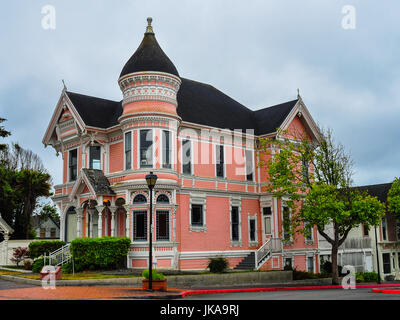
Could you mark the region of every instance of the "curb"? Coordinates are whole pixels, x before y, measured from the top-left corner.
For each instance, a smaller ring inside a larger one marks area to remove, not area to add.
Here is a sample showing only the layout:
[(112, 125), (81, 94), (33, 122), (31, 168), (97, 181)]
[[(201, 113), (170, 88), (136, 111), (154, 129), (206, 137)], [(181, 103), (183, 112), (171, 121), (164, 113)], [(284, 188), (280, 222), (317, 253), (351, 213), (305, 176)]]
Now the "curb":
[[(289, 287), (262, 288), (254, 288), (232, 289), (225, 289), (203, 290), (191, 290), (181, 293), (182, 299), (189, 295), (207, 294), (216, 293), (225, 293), (248, 292), (252, 292), (275, 291), (284, 291), (305, 290), (309, 290), (332, 289), (343, 289), (343, 286), (339, 285), (332, 285), (328, 286), (311, 286)], [(354, 287), (359, 288), (396, 287), (400, 287), (400, 284), (367, 284), (365, 285), (357, 285)], [(378, 292), (389, 293), (384, 291), (396, 291), (396, 293), (400, 294), (400, 290), (382, 290)], [(380, 290), (378, 289), (374, 289), (371, 291), (376, 292), (373, 290)]]
[(393, 294), (400, 294), (400, 290), (388, 290), (376, 289), (372, 289), (372, 292), (377, 293)]

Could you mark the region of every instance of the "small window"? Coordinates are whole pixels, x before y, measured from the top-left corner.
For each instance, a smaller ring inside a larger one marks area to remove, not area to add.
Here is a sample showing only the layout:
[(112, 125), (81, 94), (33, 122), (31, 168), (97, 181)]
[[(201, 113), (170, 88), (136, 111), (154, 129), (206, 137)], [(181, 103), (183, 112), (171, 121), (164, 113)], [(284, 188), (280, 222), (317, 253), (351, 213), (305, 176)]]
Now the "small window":
[(191, 222), (192, 226), (203, 226), (203, 206), (198, 204), (192, 204), (191, 217)]
[(153, 137), (152, 130), (140, 130), (140, 166), (141, 168), (145, 168), (152, 167), (153, 165)]
[(133, 202), (134, 203), (147, 203), (147, 201), (146, 197), (142, 194), (138, 194), (134, 197)]
[(75, 149), (69, 151), (69, 181), (75, 181), (77, 178), (77, 149)]
[(156, 214), (156, 227), (157, 225), (156, 234), (156, 239), (160, 241), (168, 241), (169, 239), (169, 211), (157, 211)]
[(239, 241), (239, 211), (238, 207), (232, 207), (231, 210), (231, 237), (232, 241)]
[(50, 236), (51, 238), (55, 238), (56, 236), (56, 228), (51, 228), (50, 231)]
[(363, 224), (363, 235), (367, 237), (369, 236), (369, 226), (365, 224)]
[(169, 131), (163, 130), (162, 133), (163, 138), (162, 141), (162, 154), (163, 164), (163, 168), (171, 168), (171, 134)]
[(216, 145), (216, 176), (219, 177), (224, 177), (224, 149), (223, 145)]
[(100, 146), (90, 146), (89, 157), (89, 167), (90, 169), (94, 169), (101, 170), (101, 151)]
[(253, 152), (250, 150), (245, 150), (246, 162), (246, 177), (247, 181), (253, 181)]
[(309, 272), (313, 273), (314, 271), (314, 257), (307, 257), (307, 268), (308, 272)]
[(270, 234), (272, 233), (271, 224), (271, 217), (269, 216), (264, 216), (264, 233), (266, 234)]
[(313, 232), (312, 226), (308, 223), (306, 223), (305, 226), (306, 231), (305, 236), (306, 241), (311, 241), (313, 240), (313, 236), (312, 232)]
[(131, 162), (132, 156), (132, 151), (131, 153), (132, 147), (132, 143), (131, 132), (127, 132), (126, 134), (125, 132), (125, 170), (128, 170), (132, 168)]
[(285, 258), (285, 266), (290, 267), (292, 267), (292, 258)]
[(387, 222), (386, 218), (382, 218), (382, 237), (385, 242), (387, 239)]
[(252, 242), (256, 241), (256, 220), (254, 219), (250, 219), (249, 222), (249, 238), (250, 242)]
[(40, 228), (40, 238), (45, 238), (46, 236), (46, 229), (44, 228)]
[(271, 215), (272, 213), (271, 207), (264, 207), (263, 210), (263, 215)]
[(147, 240), (147, 211), (135, 211), (133, 217), (133, 240)]
[(156, 203), (169, 203), (169, 199), (167, 195), (163, 194), (162, 194), (158, 196), (156, 201), (158, 202)]
[(390, 253), (384, 253), (382, 254), (383, 264), (383, 270), (384, 274), (388, 274), (391, 273), (391, 266), (390, 257)]
[(183, 140), (182, 143), (182, 170), (183, 174), (192, 174), (191, 165), (191, 141), (189, 140)]

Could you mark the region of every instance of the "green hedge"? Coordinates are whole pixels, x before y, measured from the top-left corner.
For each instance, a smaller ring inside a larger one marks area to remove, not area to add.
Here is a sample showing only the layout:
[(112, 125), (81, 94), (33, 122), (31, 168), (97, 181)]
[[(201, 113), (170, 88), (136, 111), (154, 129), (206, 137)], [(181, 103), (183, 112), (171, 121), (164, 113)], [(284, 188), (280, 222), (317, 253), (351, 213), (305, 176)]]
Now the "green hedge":
[[(157, 270), (156, 269), (152, 269), (152, 280), (165, 280), (165, 276), (161, 273), (157, 272)], [(142, 273), (142, 277), (146, 278), (144, 279), (149, 279), (149, 271), (148, 269), (144, 269)]]
[(77, 269), (87, 270), (110, 269), (119, 268), (122, 266), (130, 248), (131, 240), (126, 237), (105, 237), (101, 238), (78, 238), (72, 241), (70, 249), (75, 265), (80, 267)]
[(60, 248), (64, 245), (67, 244), (63, 241), (56, 240), (54, 241), (32, 241), (29, 245), (29, 252), (30, 258), (34, 259), (38, 257), (39, 257), (45, 253), (47, 255), (52, 252)]

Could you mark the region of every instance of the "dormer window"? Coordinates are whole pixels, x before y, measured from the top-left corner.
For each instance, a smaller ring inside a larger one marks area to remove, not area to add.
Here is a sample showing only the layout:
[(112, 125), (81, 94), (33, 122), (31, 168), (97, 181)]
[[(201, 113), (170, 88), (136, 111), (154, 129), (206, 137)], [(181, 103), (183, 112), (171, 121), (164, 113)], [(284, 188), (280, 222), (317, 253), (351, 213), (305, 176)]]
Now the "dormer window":
[(89, 157), (89, 167), (90, 169), (94, 169), (101, 170), (101, 147), (99, 146), (90, 146)]

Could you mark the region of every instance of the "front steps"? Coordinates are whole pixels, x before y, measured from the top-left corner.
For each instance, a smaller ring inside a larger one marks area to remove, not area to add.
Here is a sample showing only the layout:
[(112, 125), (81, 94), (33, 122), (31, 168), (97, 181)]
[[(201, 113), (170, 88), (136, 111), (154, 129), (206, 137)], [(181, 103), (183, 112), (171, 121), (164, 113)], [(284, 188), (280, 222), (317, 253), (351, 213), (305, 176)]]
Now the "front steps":
[(252, 252), (246, 256), (238, 265), (233, 268), (235, 270), (254, 270), (255, 268), (255, 254), (256, 253)]

